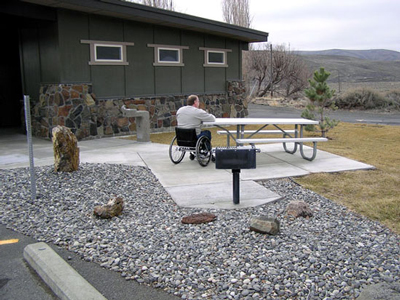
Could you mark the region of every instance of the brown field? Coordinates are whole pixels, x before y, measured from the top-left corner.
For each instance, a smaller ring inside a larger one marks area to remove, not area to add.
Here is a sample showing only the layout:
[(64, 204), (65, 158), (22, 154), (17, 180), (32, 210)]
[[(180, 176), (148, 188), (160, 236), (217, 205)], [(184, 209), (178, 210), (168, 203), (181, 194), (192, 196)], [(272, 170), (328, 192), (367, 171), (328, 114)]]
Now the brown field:
[(344, 93), (350, 90), (352, 90), (362, 88), (371, 89), (384, 94), (390, 91), (396, 90), (400, 90), (400, 82), (341, 82), (339, 87), (339, 83), (335, 82), (331, 82), (327, 84), (329, 84), (330, 88), (335, 90), (338, 95), (339, 91), (341, 92), (339, 93)]
[(399, 167), (400, 161), (400, 154), (398, 150), (400, 146), (400, 126), (389, 126), (361, 124), (340, 123), (337, 127), (328, 132), (331, 139), (328, 143), (322, 143), (318, 147), (329, 152), (370, 164), (375, 166), (377, 170), (365, 171), (315, 174), (295, 179), (301, 185), (344, 205), (352, 210), (384, 224), (400, 235), (400, 171)]

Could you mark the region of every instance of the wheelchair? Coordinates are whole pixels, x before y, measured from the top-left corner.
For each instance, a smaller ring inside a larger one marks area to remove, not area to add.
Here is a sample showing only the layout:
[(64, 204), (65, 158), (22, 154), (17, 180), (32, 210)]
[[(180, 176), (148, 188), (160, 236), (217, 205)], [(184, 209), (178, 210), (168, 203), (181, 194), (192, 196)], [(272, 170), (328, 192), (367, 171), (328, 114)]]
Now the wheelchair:
[(186, 152), (190, 152), (190, 159), (193, 160), (196, 158), (199, 164), (204, 167), (208, 165), (212, 157), (212, 148), (211, 143), (208, 137), (204, 136), (197, 138), (196, 130), (193, 128), (181, 128), (175, 127), (176, 136), (173, 138), (169, 148), (169, 156), (171, 160), (175, 165), (181, 162), (185, 156)]

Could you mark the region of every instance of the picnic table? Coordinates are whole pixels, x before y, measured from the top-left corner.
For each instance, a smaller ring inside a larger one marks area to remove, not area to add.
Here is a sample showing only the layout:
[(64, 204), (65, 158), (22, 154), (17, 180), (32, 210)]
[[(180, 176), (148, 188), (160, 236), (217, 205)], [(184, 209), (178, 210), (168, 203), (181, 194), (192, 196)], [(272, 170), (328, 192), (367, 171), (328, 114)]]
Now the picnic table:
[[(326, 138), (318, 137), (304, 137), (303, 134), (305, 126), (310, 125), (317, 125), (318, 121), (301, 118), (216, 118), (215, 122), (205, 122), (202, 124), (209, 126), (215, 126), (222, 129), (216, 133), (227, 136), (227, 147), (230, 147), (230, 139), (234, 140), (237, 147), (245, 144), (249, 144), (253, 146), (256, 144), (275, 143), (282, 143), (284, 150), (288, 153), (292, 154), (296, 153), (298, 147), (299, 147), (301, 155), (304, 159), (311, 161), (316, 157), (317, 151), (317, 142), (323, 142), (328, 140)], [(306, 156), (304, 152), (303, 143), (308, 142), (313, 143), (313, 150), (311, 156)], [(249, 125), (255, 125), (259, 127), (255, 130), (248, 130), (244, 129)], [(287, 129), (283, 128), (283, 125), (293, 125), (292, 129)], [(287, 143), (294, 143), (293, 149), (288, 149)], [(236, 126), (236, 130), (228, 130), (229, 126)], [(276, 137), (277, 133), (281, 135), (281, 137)], [(267, 127), (271, 127), (274, 129), (267, 129)]]

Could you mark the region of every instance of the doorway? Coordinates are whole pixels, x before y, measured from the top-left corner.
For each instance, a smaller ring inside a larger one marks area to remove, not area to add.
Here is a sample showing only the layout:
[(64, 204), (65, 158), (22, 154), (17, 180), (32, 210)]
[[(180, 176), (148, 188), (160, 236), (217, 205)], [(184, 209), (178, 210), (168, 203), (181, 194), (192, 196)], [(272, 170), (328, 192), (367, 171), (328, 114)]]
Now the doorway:
[(6, 41), (3, 45), (2, 50), (2, 58), (0, 62), (0, 128), (12, 128), (21, 127), (23, 114), (23, 101), (22, 83), (20, 63), (18, 29), (10, 18), (0, 14), (0, 30), (1, 36), (6, 37)]

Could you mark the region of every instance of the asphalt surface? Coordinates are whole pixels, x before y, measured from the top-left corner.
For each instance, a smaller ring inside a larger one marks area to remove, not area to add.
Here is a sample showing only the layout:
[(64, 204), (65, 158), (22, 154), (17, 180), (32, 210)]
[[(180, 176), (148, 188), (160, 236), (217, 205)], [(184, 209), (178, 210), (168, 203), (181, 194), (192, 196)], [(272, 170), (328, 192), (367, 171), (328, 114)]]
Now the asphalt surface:
[[(346, 110), (337, 110), (335, 111), (329, 111), (327, 115), (331, 118), (344, 122), (353, 123), (378, 124), (383, 125), (391, 125), (400, 126), (400, 111), (394, 112), (367, 111), (357, 110), (348, 111)], [(249, 112), (249, 117), (272, 117), (276, 118), (291, 117), (300, 117), (303, 109), (299, 109), (290, 107), (279, 107), (253, 104), (249, 104), (248, 110)]]
[[(0, 245), (0, 299), (5, 300), (49, 300), (58, 299), (54, 294), (23, 258), (23, 251), (26, 246), (37, 242), (36, 240), (11, 230), (7, 229), (5, 225), (0, 225), (0, 240), (18, 239), (18, 243), (6, 244)], [(165, 300), (181, 299), (160, 290), (151, 288), (147, 286), (139, 284), (133, 281), (127, 281), (116, 272), (105, 269), (94, 263), (83, 261), (80, 256), (66, 250), (47, 243), (51, 248), (82, 276), (95, 288), (108, 299), (129, 300), (152, 300), (156, 299)]]
[(23, 258), (23, 249), (29, 244), (36, 243), (37, 241), (31, 238), (7, 229), (5, 225), (0, 225), (0, 240), (3, 241), (14, 239), (18, 239), (18, 242), (9, 244), (0, 245), (0, 299), (6, 300), (17, 299), (46, 300), (57, 299), (49, 288), (45, 285), (41, 279)]
[[(23, 251), (26, 246), (37, 242), (36, 240), (8, 229), (4, 225), (0, 225), (0, 241), (14, 239), (18, 239), (18, 242), (9, 244), (0, 244), (0, 298), (5, 300), (24, 299), (36, 300), (57, 299), (57, 298), (30, 266), (26, 262), (23, 257)], [(104, 269), (97, 264), (83, 261), (79, 256), (64, 249), (49, 244), (53, 249), (93, 286), (108, 299), (118, 299), (122, 300), (129, 299), (133, 300), (138, 299), (144, 300), (149, 299), (179, 299), (179, 298), (161, 291), (137, 283), (132, 281), (127, 281), (118, 273)], [(343, 122), (376, 124), (387, 125), (400, 125), (400, 112), (390, 113), (354, 111), (350, 112), (346, 111), (337, 111), (329, 113), (330, 117), (337, 119)], [(275, 107), (249, 104), (249, 117), (300, 117), (302, 109)]]

